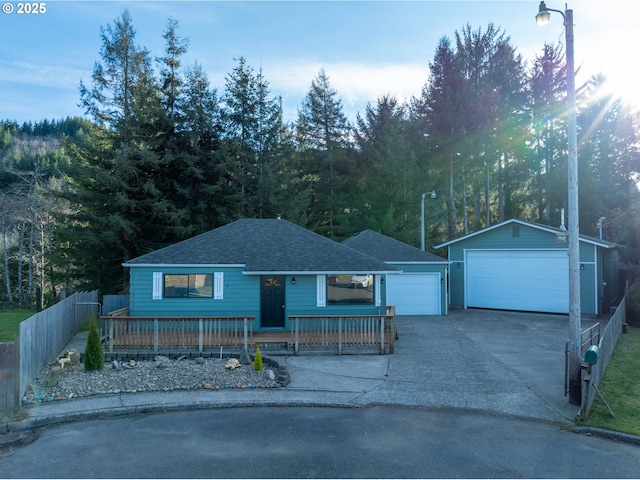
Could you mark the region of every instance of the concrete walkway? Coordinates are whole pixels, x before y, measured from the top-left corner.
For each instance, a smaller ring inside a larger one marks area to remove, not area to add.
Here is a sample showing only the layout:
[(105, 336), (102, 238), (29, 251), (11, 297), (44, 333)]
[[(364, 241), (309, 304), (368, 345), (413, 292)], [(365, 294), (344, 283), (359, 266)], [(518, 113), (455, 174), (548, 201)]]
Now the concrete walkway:
[[(475, 409), (552, 422), (573, 421), (579, 408), (569, 404), (564, 394), (564, 350), (568, 329), (568, 317), (561, 315), (547, 315), (477, 310), (451, 311), (449, 316), (397, 317), (398, 338), (395, 353), (391, 355), (317, 356), (305, 355), (272, 358), (288, 367), (292, 380), (286, 388), (268, 389), (239, 389), (157, 392), (100, 396), (53, 402), (27, 407), (29, 419), (22, 424), (7, 426), (10, 430), (103, 415), (114, 415), (141, 412), (238, 406), (325, 406), (356, 407), (378, 404), (389, 404), (421, 407)], [(585, 328), (595, 322), (585, 321)]]

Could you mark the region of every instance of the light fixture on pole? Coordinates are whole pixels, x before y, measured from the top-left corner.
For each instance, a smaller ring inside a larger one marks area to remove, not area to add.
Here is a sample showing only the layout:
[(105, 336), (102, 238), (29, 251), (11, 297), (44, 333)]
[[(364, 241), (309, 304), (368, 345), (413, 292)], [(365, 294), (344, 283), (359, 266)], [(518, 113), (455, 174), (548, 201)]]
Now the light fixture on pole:
[(436, 199), (436, 193), (434, 189), (429, 193), (423, 193), (421, 200), (421, 250), (425, 252), (425, 226), (424, 219), (425, 215), (424, 211), (425, 207), (425, 199), (426, 195), (430, 195), (432, 199)]
[(581, 405), (581, 325), (579, 241), (578, 175), (577, 138), (574, 51), (573, 20), (573, 11), (565, 7), (564, 11), (547, 8), (545, 2), (541, 1), (536, 19), (537, 25), (544, 25), (550, 22), (550, 12), (556, 12), (563, 15), (566, 40), (566, 76), (568, 127), (568, 224), (569, 292), (569, 402), (575, 405)]

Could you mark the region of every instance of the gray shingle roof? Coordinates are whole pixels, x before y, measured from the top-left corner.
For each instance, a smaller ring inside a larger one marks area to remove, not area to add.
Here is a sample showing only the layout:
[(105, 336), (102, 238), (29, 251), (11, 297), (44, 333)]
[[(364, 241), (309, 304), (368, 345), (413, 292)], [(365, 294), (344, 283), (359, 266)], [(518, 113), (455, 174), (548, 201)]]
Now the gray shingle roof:
[(447, 263), (447, 260), (397, 240), (371, 230), (365, 230), (343, 241), (342, 244), (386, 262), (398, 263), (407, 262), (443, 262)]
[(148, 265), (245, 265), (245, 272), (364, 273), (393, 272), (395, 269), (377, 259), (362, 253), (282, 219), (242, 219), (178, 243), (130, 260), (123, 265), (129, 267)]

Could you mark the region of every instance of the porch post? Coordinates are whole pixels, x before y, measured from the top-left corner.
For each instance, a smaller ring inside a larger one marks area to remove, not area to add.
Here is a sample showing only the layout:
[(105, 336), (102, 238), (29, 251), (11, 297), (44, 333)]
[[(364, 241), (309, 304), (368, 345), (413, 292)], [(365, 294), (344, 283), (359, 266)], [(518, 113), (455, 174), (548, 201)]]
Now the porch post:
[(380, 353), (384, 355), (384, 337), (385, 325), (385, 321), (386, 317), (385, 316), (381, 316), (380, 321), (380, 326), (381, 336), (380, 334), (381, 342), (381, 349)]
[(198, 319), (199, 327), (199, 353), (202, 353), (203, 351), (203, 319), (199, 318), (201, 319)]
[(153, 324), (154, 326), (154, 353), (158, 353), (158, 340), (159, 334), (158, 330), (159, 328), (158, 319), (154, 318)]
[(297, 356), (299, 352), (299, 320), (297, 317), (295, 320), (295, 338), (294, 351)]
[(114, 321), (113, 317), (108, 319), (109, 323), (109, 353), (113, 353), (113, 343), (114, 325)]
[(343, 321), (342, 323), (343, 317), (339, 317), (338, 322), (338, 355), (342, 355), (342, 339)]
[(244, 331), (244, 350), (247, 351), (248, 351), (248, 328), (247, 321), (248, 321), (246, 317), (244, 317), (244, 323), (243, 321)]

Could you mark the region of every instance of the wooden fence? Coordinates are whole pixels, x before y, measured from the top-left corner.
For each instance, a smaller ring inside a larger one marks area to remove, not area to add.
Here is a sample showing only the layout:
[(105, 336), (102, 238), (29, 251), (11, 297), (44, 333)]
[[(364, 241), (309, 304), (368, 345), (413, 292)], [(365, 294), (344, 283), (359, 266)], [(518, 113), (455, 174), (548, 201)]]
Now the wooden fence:
[(18, 387), (19, 383), (19, 359), (18, 355), (19, 339), (15, 340), (17, 341), (0, 343), (0, 410), (7, 409), (13, 409), (19, 407), (19, 391)]
[(21, 399), (27, 387), (40, 372), (46, 363), (56, 359), (83, 323), (97, 317), (99, 311), (98, 290), (91, 292), (78, 292), (20, 323), (19, 337), (17, 341), (0, 344), (0, 356), (2, 363), (0, 382), (0, 409), (14, 409), (20, 406)]
[(581, 405), (579, 415), (580, 419), (586, 419), (596, 396), (599, 392), (598, 388), (605, 370), (609, 362), (621, 333), (626, 322), (626, 302), (627, 296), (626, 293), (623, 299), (601, 334), (598, 342), (599, 352), (598, 360), (596, 365), (590, 366), (584, 378), (582, 388)]
[(111, 312), (125, 308), (129, 308), (130, 299), (130, 295), (104, 295), (102, 301), (102, 310), (101, 315), (111, 315)]

